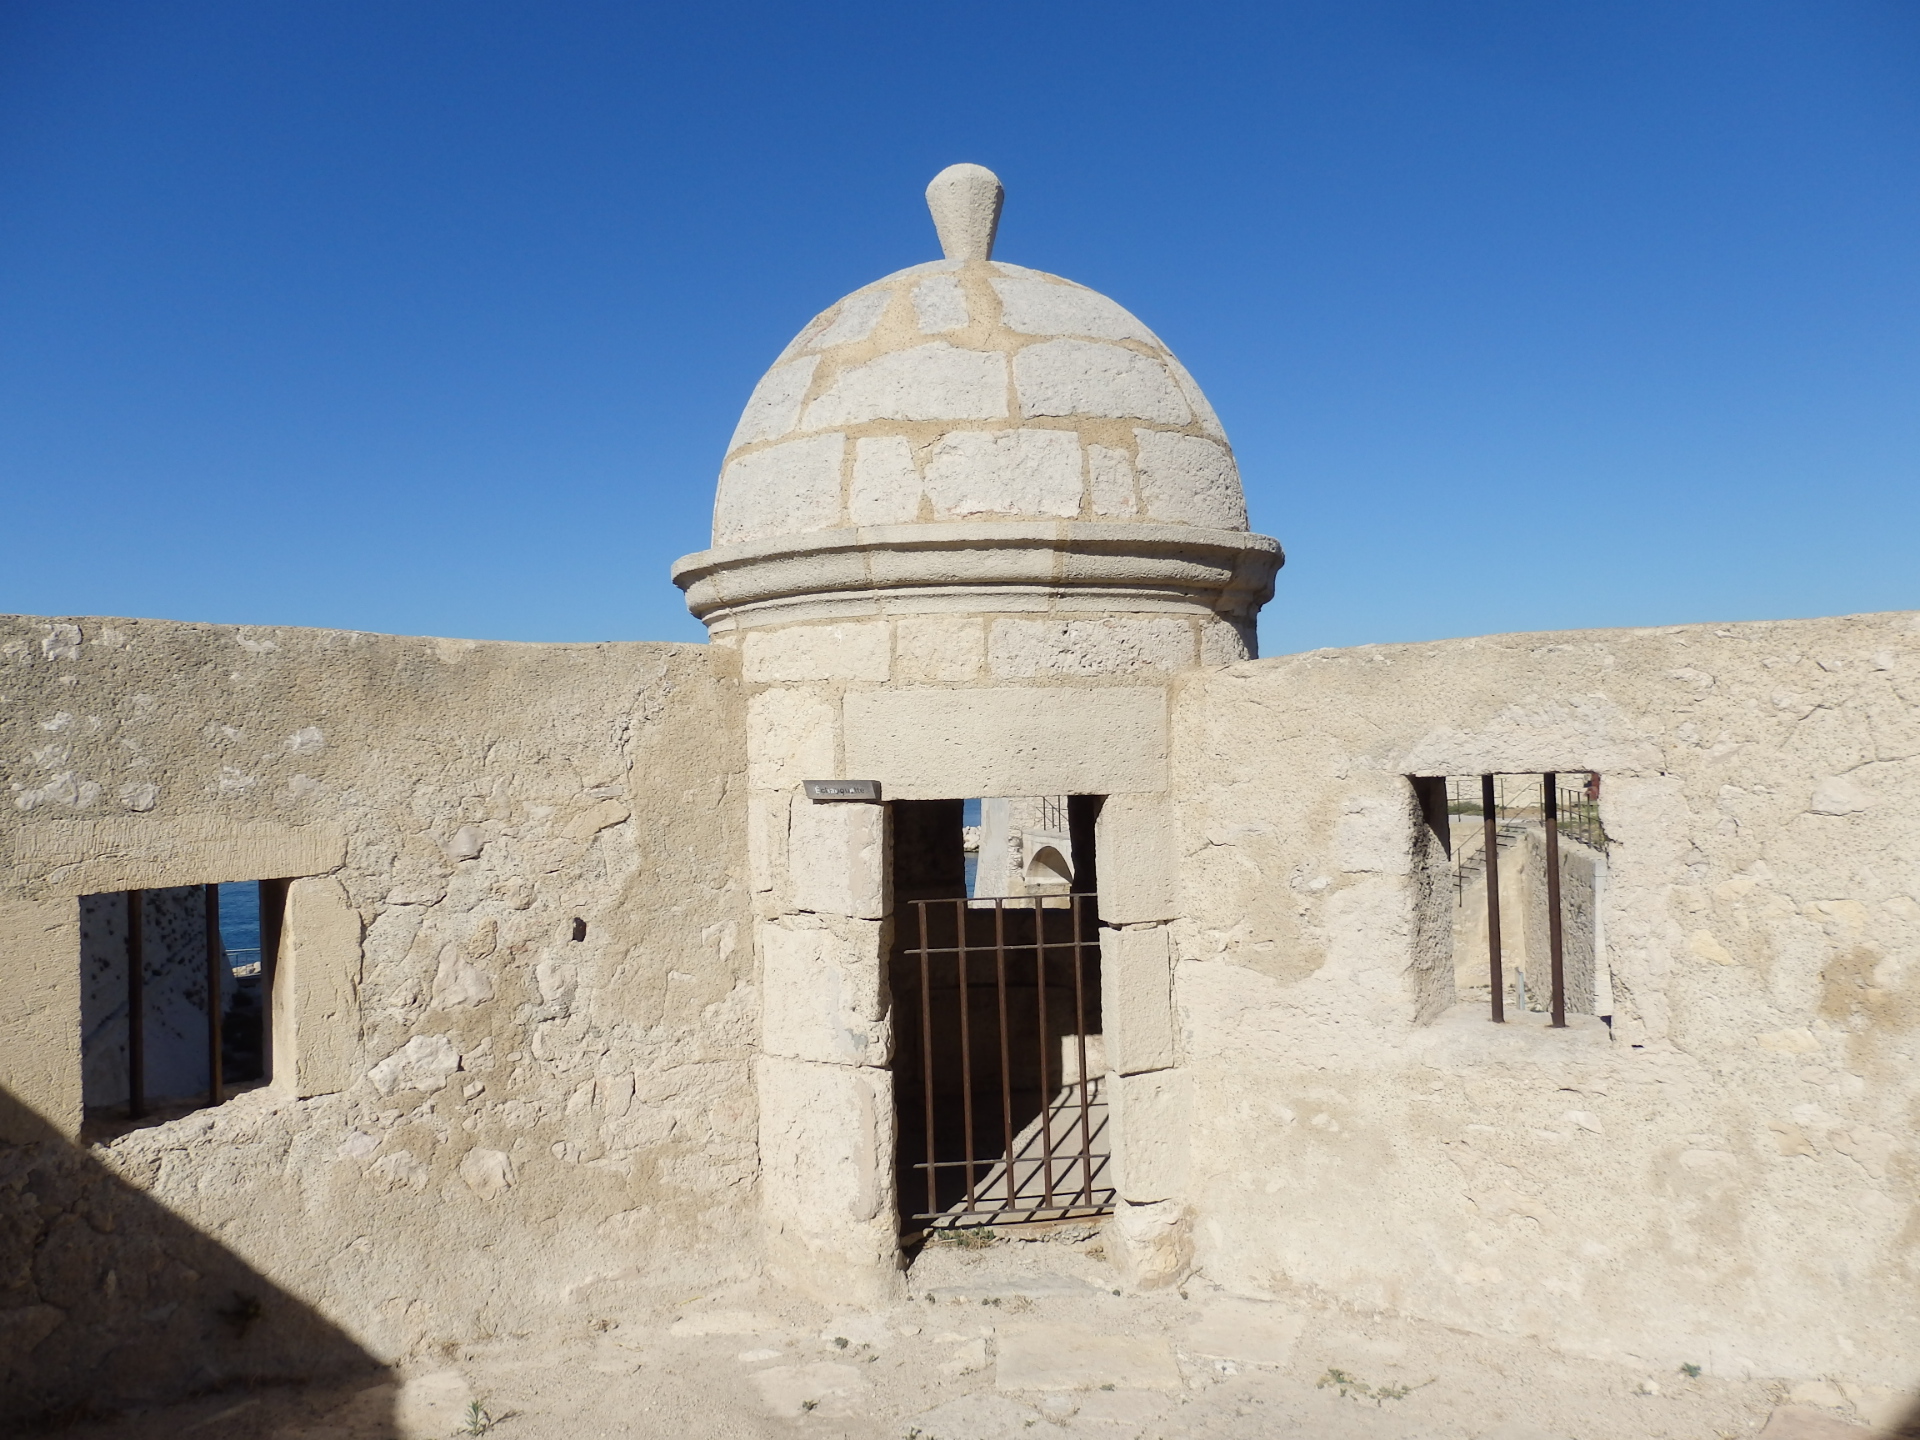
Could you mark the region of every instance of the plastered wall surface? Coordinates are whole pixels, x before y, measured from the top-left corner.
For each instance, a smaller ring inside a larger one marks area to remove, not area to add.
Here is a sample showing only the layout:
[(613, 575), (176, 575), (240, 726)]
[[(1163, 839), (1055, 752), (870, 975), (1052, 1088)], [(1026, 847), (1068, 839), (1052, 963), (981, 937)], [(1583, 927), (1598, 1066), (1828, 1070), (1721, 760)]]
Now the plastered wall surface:
[[(0, 620), (0, 847), (8, 857), (0, 900), (0, 1058), (9, 1144), (0, 1146), (0, 1334), (8, 1337), (10, 1404), (85, 1386), (165, 1388), (183, 1377), (112, 1360), (136, 1335), (144, 1354), (201, 1345), (212, 1311), (232, 1302), (176, 1250), (210, 1240), (376, 1356), (393, 1357), (445, 1337), (511, 1333), (616, 1299), (622, 1285), (695, 1285), (757, 1265), (753, 1053), (759, 1016), (744, 883), (743, 725), (731, 654), (704, 646), (495, 644), (147, 621)], [(264, 1090), (94, 1144), (79, 1144), (80, 894), (256, 878), (292, 878), (275, 1004), (275, 1082)], [(141, 1235), (136, 1193), (181, 1223)], [(223, 1363), (242, 1374), (259, 1356), (236, 1343)]]
[[(1752, 1373), (1910, 1384), (1920, 1344), (1920, 1235), (1914, 1134), (1920, 1133), (1920, 820), (1920, 615), (1887, 614), (1812, 621), (1505, 637), (1310, 653), (1195, 674), (1176, 696), (1171, 768), (1183, 916), (1173, 927), (1186, 1139), (1167, 1184), (1192, 1207), (1198, 1263), (1215, 1279), (1254, 1294), (1309, 1288), (1478, 1330), (1530, 1335), (1573, 1351)], [(1406, 775), (1601, 771), (1601, 817), (1612, 843), (1602, 905), (1615, 1025), (1576, 1015), (1567, 1031), (1488, 1023), (1483, 1008), (1448, 1004), (1453, 969), (1421, 951), (1425, 839)]]

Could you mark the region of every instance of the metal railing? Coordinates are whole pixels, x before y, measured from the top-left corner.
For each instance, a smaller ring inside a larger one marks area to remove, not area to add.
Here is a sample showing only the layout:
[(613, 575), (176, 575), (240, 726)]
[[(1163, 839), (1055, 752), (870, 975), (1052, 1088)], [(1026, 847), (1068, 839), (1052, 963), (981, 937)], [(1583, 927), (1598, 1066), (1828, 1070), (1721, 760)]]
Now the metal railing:
[[(1557, 772), (1547, 772), (1537, 776), (1479, 775), (1477, 804), (1470, 791), (1471, 777), (1448, 777), (1448, 814), (1479, 814), (1483, 827), (1481, 856), (1485, 874), (1491, 1019), (1498, 1024), (1506, 1021), (1499, 888), (1501, 834), (1537, 823), (1543, 830), (1550, 974), (1550, 1025), (1565, 1029), (1564, 920), (1561, 889), (1561, 842), (1563, 834), (1604, 853), (1609, 843), (1599, 819), (1600, 776), (1589, 772), (1580, 786), (1561, 786)], [(1455, 865), (1456, 895), (1464, 887), (1467, 866), (1464, 857)]]
[(1105, 1085), (1103, 1048), (1089, 1022), (1099, 1005), (1097, 905), (1091, 893), (1048, 898), (1054, 909), (1034, 897), (915, 900), (906, 906), (896, 957), (908, 967), (901, 979), (918, 985), (918, 1031), (902, 1037), (905, 1063), (895, 1071), (901, 1094), (902, 1153), (925, 1155), (903, 1167), (924, 1182), (924, 1209), (910, 1212), (903, 1193), (902, 1216), (931, 1228), (1094, 1215), (1111, 1211), (1115, 1192), (1109, 1176)]
[[(195, 887), (203, 893), (206, 1033), (208, 1080), (205, 1105), (218, 1106), (227, 1098), (223, 1031), (225, 976), (238, 969), (232, 961), (235, 955), (250, 954), (256, 957), (251, 968), (265, 979), (269, 959), (277, 949), (280, 920), (277, 904), (262, 903), (263, 946), (228, 951), (221, 940), (219, 883)], [(149, 1111), (146, 1089), (146, 890), (125, 891), (125, 925), (128, 1089), (127, 1117), (134, 1120), (144, 1118)], [(261, 881), (261, 890), (283, 898), (285, 881)]]

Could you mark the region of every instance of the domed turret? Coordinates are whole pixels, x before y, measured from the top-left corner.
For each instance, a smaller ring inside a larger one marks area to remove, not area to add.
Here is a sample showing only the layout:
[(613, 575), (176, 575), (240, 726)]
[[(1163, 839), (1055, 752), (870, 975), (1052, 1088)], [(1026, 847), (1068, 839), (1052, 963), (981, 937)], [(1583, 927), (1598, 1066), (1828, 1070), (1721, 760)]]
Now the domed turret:
[[(1002, 192), (998, 180), (979, 166), (954, 166), (934, 179), (927, 194), (947, 258), (897, 272), (852, 293), (807, 324), (756, 386), (729, 444), (716, 500), (712, 549), (675, 567), (695, 611), (711, 623), (747, 619), (740, 609), (800, 599), (771, 592), (800, 578), (789, 562), (768, 573), (766, 560), (840, 554), (829, 589), (845, 594), (851, 550), (889, 551), (892, 563), (857, 566), (864, 591), (934, 585), (1028, 583), (1050, 577), (1034, 573), (1035, 552), (1104, 554), (1099, 586), (1164, 583), (1168, 550), (1216, 552), (1203, 565), (1232, 572), (1207, 608), (1244, 617), (1267, 597), (1279, 556), (1274, 542), (1249, 535), (1238, 471), (1220, 423), (1194, 380), (1147, 326), (1107, 297), (1059, 277), (990, 259)], [(1005, 549), (1000, 569), (977, 555), (952, 574), (955, 550)], [(1047, 564), (1056, 589), (1087, 583), (1059, 565)], [(1147, 563), (1130, 576), (1113, 564), (1123, 552)], [(822, 589), (808, 589), (810, 609), (827, 600)]]

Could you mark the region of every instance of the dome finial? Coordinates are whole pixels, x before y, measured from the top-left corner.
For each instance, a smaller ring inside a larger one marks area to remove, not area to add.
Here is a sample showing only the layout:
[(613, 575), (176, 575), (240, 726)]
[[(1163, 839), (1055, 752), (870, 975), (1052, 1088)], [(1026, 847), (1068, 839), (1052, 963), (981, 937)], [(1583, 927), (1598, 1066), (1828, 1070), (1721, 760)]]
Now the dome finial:
[(981, 165), (962, 163), (943, 169), (929, 184), (926, 195), (945, 257), (962, 262), (989, 259), (992, 252), (1005, 189), (996, 175)]

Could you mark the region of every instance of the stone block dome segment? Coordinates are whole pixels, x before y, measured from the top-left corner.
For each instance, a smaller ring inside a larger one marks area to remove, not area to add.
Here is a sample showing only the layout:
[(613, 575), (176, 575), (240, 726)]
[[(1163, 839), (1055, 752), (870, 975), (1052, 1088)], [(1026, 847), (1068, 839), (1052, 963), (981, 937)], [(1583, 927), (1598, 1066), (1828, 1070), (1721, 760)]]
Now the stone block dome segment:
[[(714, 508), (713, 549), (680, 561), (674, 574), (702, 619), (735, 618), (747, 593), (717, 580), (736, 561), (865, 547), (923, 552), (931, 544), (977, 551), (991, 534), (1016, 552), (1030, 550), (1037, 534), (1113, 548), (1116, 533), (1141, 546), (1234, 551), (1236, 609), (1265, 601), (1281, 556), (1274, 542), (1248, 534), (1244, 494), (1227, 436), (1198, 385), (1152, 330), (1113, 300), (1063, 278), (991, 259), (1003, 193), (999, 180), (979, 165), (955, 165), (934, 178), (926, 194), (946, 258), (897, 271), (847, 296), (806, 325), (755, 387), (729, 443)], [(951, 586), (962, 576), (936, 577), (937, 563), (921, 581)], [(1005, 583), (1032, 584), (1030, 562)], [(756, 605), (777, 599), (755, 582)], [(893, 578), (910, 590), (915, 578), (903, 572)]]

